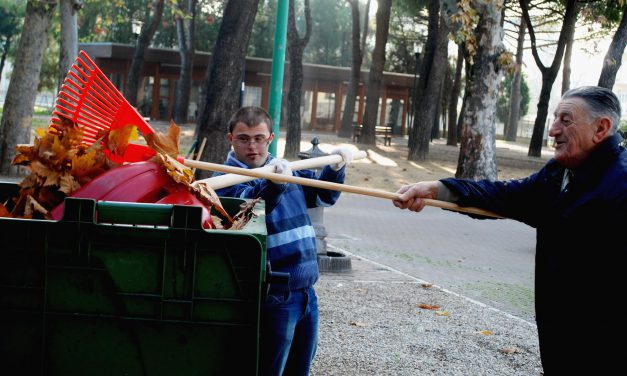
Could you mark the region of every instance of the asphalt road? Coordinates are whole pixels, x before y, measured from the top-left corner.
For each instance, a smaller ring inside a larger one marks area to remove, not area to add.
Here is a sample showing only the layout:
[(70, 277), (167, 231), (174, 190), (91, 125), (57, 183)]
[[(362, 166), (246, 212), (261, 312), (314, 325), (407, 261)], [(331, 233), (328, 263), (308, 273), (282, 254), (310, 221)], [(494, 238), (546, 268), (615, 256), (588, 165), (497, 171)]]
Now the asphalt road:
[(493, 220), (477, 220), (454, 212), (428, 207), (420, 213), (398, 210), (390, 201), (360, 195), (344, 193), (334, 207), (324, 209), (324, 224), (328, 234), (326, 240), (330, 245), (370, 259), (441, 287), (450, 290), (534, 323), (533, 292), (533, 280), (535, 249), (535, 230), (521, 223), (509, 219)]

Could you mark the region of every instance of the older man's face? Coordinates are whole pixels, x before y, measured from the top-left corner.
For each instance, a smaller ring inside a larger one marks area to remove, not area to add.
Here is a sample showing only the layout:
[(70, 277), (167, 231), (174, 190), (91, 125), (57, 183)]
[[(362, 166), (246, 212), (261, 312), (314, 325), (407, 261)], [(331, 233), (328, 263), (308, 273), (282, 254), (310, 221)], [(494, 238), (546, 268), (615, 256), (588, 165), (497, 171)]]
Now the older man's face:
[(587, 105), (585, 101), (579, 98), (567, 98), (561, 100), (554, 112), (555, 118), (549, 130), (549, 136), (554, 137), (555, 153), (555, 159), (562, 165), (568, 168), (576, 168), (587, 158), (599, 142), (597, 132), (597, 128), (599, 119), (591, 119), (587, 113)]

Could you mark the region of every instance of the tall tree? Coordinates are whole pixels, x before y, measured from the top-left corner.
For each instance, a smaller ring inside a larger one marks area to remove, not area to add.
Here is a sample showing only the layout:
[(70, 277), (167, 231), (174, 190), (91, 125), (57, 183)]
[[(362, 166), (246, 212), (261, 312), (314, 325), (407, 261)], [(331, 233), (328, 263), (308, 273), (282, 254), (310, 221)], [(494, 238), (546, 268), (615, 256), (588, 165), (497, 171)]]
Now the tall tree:
[(137, 40), (131, 65), (129, 70), (127, 83), (125, 91), (125, 96), (132, 106), (137, 106), (138, 91), (140, 79), (140, 72), (144, 62), (145, 53), (148, 48), (153, 37), (161, 23), (164, 6), (164, 0), (154, 0), (149, 8), (153, 10), (151, 16), (148, 9), (146, 16), (147, 21), (144, 22)]
[(519, 23), (516, 56), (516, 65), (510, 95), (510, 101), (508, 114), (508, 118), (505, 129), (505, 139), (508, 141), (516, 141), (518, 126), (518, 121), (520, 117), (521, 91), (522, 63), (526, 27), (524, 19), (522, 16)]
[(542, 75), (542, 85), (539, 100), (537, 106), (537, 114), (534, 125), (531, 142), (529, 148), (528, 155), (534, 157), (540, 157), (542, 148), (545, 125), (548, 114), (548, 107), (551, 90), (561, 65), (568, 36), (572, 31), (575, 25), (578, 11), (577, 6), (577, 0), (565, 0), (565, 9), (562, 26), (559, 36), (555, 54), (552, 62), (550, 66), (545, 66), (539, 56), (536, 38), (536, 34), (529, 13), (529, 0), (521, 0), (519, 1), (528, 30), (531, 42), (532, 55)]
[(369, 144), (375, 144), (375, 127), (378, 121), (378, 111), (379, 107), (380, 91), (383, 85), (383, 70), (385, 63), (385, 47), (387, 43), (391, 5), (392, 0), (378, 0), (378, 7), (376, 17), (375, 46), (372, 55), (372, 64), (369, 72), (366, 97), (366, 106), (364, 116), (364, 122), (360, 140), (361, 142)]
[[(355, 110), (355, 103), (359, 87), (362, 61), (362, 44), (360, 41), (360, 23), (359, 0), (347, 0), (351, 7), (352, 21), (352, 58), (350, 78), (347, 89), (347, 93), (341, 122), (341, 126), (337, 136), (342, 137), (350, 137), (352, 130), (353, 121)], [(364, 22), (363, 44), (365, 40), (367, 25), (367, 13)], [(369, 9), (370, 0), (368, 0), (366, 9)]]
[(287, 158), (296, 158), (300, 150), (301, 132), (301, 112), (300, 110), (303, 91), (303, 52), (311, 36), (312, 31), (311, 10), (310, 12), (309, 0), (304, 0), (305, 32), (302, 38), (299, 35), (296, 24), (295, 7), (295, 0), (289, 0), (288, 18), (287, 41), (289, 60), (289, 73), (290, 81), (287, 102), (287, 122), (286, 143), (284, 155)]
[[(230, 0), (225, 7), (216, 43), (212, 53), (212, 58), (203, 85), (202, 96), (200, 100), (200, 110), (196, 125), (196, 135), (199, 145), (204, 137), (208, 140), (200, 159), (212, 162), (222, 162), (230, 147), (225, 136), (226, 128), (229, 119), (239, 106), (239, 95), (241, 87), (241, 79), (243, 75), (246, 52), (250, 37), (253, 23), (257, 10), (259, 0)], [(208, 173), (200, 171), (196, 173), (201, 177), (207, 177)]]
[(15, 175), (19, 171), (14, 167), (10, 165), (15, 153), (16, 144), (30, 143), (30, 139), (32, 115), (43, 57), (47, 42), (47, 36), (51, 23), (52, 17), (57, 0), (28, 0), (26, 7), (26, 12), (18, 49), (4, 105), (2, 117), (0, 121), (0, 174), (7, 175)]
[(456, 177), (476, 180), (481, 179), (495, 180), (497, 176), (495, 153), (496, 103), (496, 94), (505, 63), (513, 57), (506, 53), (502, 42), (503, 32), (502, 21), (504, 0), (492, 0), (490, 1), (473, 1), (472, 6), (477, 13), (478, 19), (471, 44), (476, 47), (476, 52), (473, 57), (473, 63), (470, 68), (470, 77), (467, 89), (467, 102), (462, 115), (463, 119), (460, 144), (460, 155), (456, 173)]
[(438, 116), (437, 110), (438, 106), (440, 91), (446, 68), (448, 37), (449, 28), (447, 24), (445, 12), (440, 12), (440, 0), (429, 0), (428, 8), (429, 18), (427, 41), (425, 48), (425, 54), (421, 68), (420, 77), (414, 108), (415, 114), (408, 144), (409, 145), (408, 160), (420, 161), (428, 159), (429, 147), (433, 125)]
[(60, 39), (59, 62), (58, 87), (60, 88), (66, 76), (77, 56), (78, 52), (78, 36), (77, 13), (82, 7), (82, 1), (78, 0), (60, 0), (60, 5), (59, 9), (60, 15), (60, 28), (61, 32)]
[(573, 47), (575, 42), (575, 26), (569, 32), (566, 37), (566, 45), (564, 53), (562, 72), (562, 82), (561, 93), (563, 94), (570, 89), (570, 78), (572, 69), (571, 68), (571, 63)]
[(2, 80), (2, 75), (6, 59), (12, 44), (14, 37), (19, 33), (23, 15), (23, 8), (19, 8), (18, 5), (11, 1), (7, 0), (2, 0), (0, 3), (0, 83)]
[(622, 63), (622, 58), (627, 42), (627, 8), (624, 4), (624, 0), (620, 2), (623, 7), (622, 19), (614, 35), (605, 57), (602, 70), (599, 78), (598, 85), (610, 89), (614, 86), (616, 75)]
[(178, 123), (186, 123), (188, 119), (188, 113), (189, 101), (192, 83), (193, 67), (193, 63), (195, 51), (195, 22), (196, 16), (197, 0), (177, 0), (176, 24), (177, 34), (181, 64), (180, 75), (176, 89), (176, 93), (174, 107), (174, 121)]
[(462, 72), (464, 64), (463, 46), (460, 42), (458, 49), (453, 83), (448, 104), (448, 124), (447, 145), (457, 146), (458, 140), (458, 131), (457, 126), (458, 116), (457, 109), (459, 97), (461, 90), (461, 84)]

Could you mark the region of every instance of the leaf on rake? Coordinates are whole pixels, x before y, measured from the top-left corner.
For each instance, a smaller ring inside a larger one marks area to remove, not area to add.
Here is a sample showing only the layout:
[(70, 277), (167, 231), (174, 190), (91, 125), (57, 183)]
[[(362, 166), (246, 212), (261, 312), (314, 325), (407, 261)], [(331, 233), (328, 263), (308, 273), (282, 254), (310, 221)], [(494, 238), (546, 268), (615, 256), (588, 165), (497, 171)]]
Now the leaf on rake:
[(230, 228), (234, 222), (233, 218), (229, 215), (223, 207), (217, 195), (214, 190), (205, 184), (198, 184), (194, 186), (190, 186), (192, 191), (196, 194), (199, 199), (211, 207), (215, 208), (228, 222), (225, 228)]
[(124, 154), (133, 134), (133, 130), (137, 128), (133, 125), (128, 125), (117, 128), (110, 130), (106, 136), (102, 139), (105, 140), (106, 146), (113, 154), (118, 155), (124, 155)]
[(149, 147), (159, 153), (166, 154), (175, 158), (179, 155), (179, 148), (180, 128), (172, 121), (170, 124), (167, 134), (159, 132), (155, 132), (151, 134), (143, 135)]

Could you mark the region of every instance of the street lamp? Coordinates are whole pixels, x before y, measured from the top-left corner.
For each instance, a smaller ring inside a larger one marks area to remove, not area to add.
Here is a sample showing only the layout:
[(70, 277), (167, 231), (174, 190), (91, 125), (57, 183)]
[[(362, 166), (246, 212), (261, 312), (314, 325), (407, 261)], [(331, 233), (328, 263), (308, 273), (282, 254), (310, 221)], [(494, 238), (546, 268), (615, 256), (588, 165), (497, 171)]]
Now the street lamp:
[(417, 50), (414, 54), (415, 58), (415, 64), (413, 84), (412, 95), (411, 111), (410, 114), (409, 128), (413, 127), (413, 121), (415, 109), (415, 104), (417, 92), (417, 80), (419, 65), (420, 52), (417, 48)]

